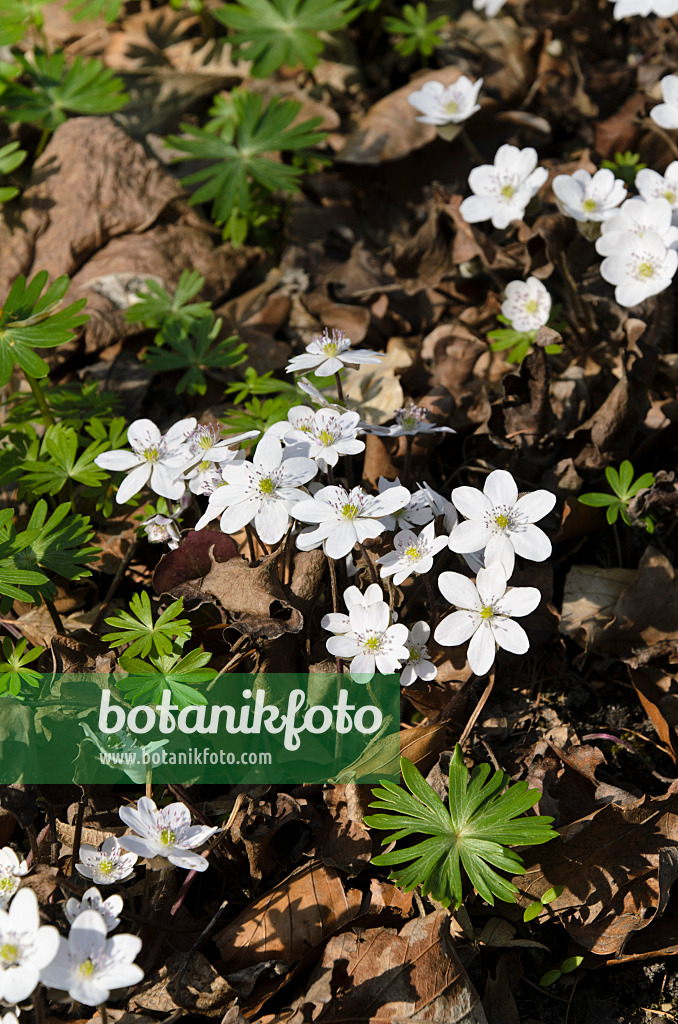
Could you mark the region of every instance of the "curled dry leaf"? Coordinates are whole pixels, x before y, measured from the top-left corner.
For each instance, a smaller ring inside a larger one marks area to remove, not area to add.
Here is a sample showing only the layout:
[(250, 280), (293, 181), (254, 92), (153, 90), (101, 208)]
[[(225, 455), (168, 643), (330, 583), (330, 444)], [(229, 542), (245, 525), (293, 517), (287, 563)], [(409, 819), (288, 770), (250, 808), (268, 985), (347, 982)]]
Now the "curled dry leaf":
[(153, 575), (153, 585), (159, 594), (167, 593), (176, 598), (182, 596), (189, 598), (200, 596), (202, 591), (201, 581), (208, 575), (215, 563), (220, 564), (238, 556), (239, 552), (231, 537), (220, 531), (206, 529), (199, 531), (191, 531), (184, 536), (177, 548), (164, 554), (159, 561)]

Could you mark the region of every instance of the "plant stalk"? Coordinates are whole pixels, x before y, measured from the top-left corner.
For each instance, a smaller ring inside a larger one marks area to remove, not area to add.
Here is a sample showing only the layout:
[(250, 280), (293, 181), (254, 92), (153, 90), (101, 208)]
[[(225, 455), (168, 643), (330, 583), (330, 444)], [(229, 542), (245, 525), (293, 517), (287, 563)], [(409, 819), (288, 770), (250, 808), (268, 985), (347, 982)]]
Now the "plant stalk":
[(41, 413), (43, 422), (45, 426), (53, 426), (55, 422), (48, 405), (43, 389), (37, 379), (24, 371), (24, 375), (31, 389)]

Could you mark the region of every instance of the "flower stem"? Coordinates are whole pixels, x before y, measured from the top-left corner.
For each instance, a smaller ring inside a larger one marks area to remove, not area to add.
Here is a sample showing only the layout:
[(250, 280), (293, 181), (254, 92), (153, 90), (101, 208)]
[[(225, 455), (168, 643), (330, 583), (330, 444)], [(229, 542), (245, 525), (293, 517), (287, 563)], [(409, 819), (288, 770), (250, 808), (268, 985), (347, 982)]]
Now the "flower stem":
[(358, 541), (358, 544), (363, 557), (367, 564), (370, 573), (371, 583), (377, 584), (379, 582), (375, 565), (369, 556), (363, 542)]
[(101, 1024), (109, 1024), (109, 1019), (106, 1006), (105, 1004), (101, 1004), (98, 1008), (99, 1013), (101, 1021)]
[(37, 145), (34, 157), (36, 159), (42, 154), (49, 139), (51, 134), (51, 130), (45, 126), (42, 131), (40, 138)]
[(404, 460), (403, 477), (403, 482), (405, 486), (409, 486), (411, 479), (411, 463), (412, 451), (414, 439), (414, 435), (406, 435), (406, 448)]
[(337, 394), (338, 400), (342, 405), (346, 403), (345, 402), (342, 384), (340, 375), (339, 371), (334, 374), (337, 386)]
[(437, 605), (435, 595), (428, 574), (424, 574), (424, 581), (431, 614), (430, 631), (432, 637), (437, 624)]
[[(337, 614), (338, 608), (337, 577), (335, 560), (326, 555), (329, 566), (331, 587), (333, 612)], [(343, 665), (340, 657), (336, 655), (336, 670), (338, 675), (343, 674)]]
[(256, 560), (256, 555), (254, 545), (254, 539), (252, 527), (248, 524), (246, 524), (245, 529), (248, 543), (250, 562), (250, 564), (254, 564)]
[(52, 426), (55, 422), (50, 410), (43, 390), (37, 379), (33, 377), (24, 371), (24, 375), (32, 391), (37, 403), (39, 409), (41, 413), (43, 423), (47, 426)]
[(53, 602), (43, 595), (43, 600), (58, 634), (65, 634), (63, 623), (57, 610)]
[(84, 815), (88, 800), (88, 789), (84, 784), (81, 788), (81, 794), (78, 805), (74, 831), (72, 855), (69, 867), (69, 875), (75, 874), (75, 865), (78, 859), (83, 827)]

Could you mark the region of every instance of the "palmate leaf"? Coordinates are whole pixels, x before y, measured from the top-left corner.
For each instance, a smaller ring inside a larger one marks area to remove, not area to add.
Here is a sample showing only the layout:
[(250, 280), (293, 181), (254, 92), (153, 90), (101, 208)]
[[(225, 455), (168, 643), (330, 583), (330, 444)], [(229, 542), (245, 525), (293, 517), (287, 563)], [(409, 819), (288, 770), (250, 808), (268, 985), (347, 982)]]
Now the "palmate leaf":
[(402, 40), (396, 44), (396, 49), (402, 56), (408, 56), (418, 51), (422, 56), (427, 57), (431, 56), (436, 48), (442, 44), (443, 40), (438, 33), (448, 23), (448, 18), (444, 15), (429, 21), (427, 5), (420, 0), (416, 7), (406, 3), (402, 8), (403, 18), (391, 17), (384, 18), (384, 26), (387, 32), (403, 36)]
[(109, 448), (107, 441), (94, 441), (78, 454), (79, 441), (76, 429), (60, 423), (47, 428), (42, 441), (38, 458), (25, 460), (22, 465), (21, 481), (32, 495), (57, 495), (70, 480), (91, 487), (97, 487), (101, 482), (109, 477), (108, 473), (97, 466), (94, 461), (97, 455)]
[(128, 101), (122, 82), (101, 61), (77, 56), (69, 67), (65, 65), (65, 55), (63, 49), (50, 55), (36, 50), (32, 62), (18, 53), (17, 58), (30, 82), (28, 86), (16, 81), (8, 83), (0, 101), (4, 109), (2, 113), (5, 120), (27, 122), (39, 125), (44, 129), (52, 131), (67, 119), (67, 114), (96, 115), (110, 114), (120, 109)]
[(31, 603), (35, 600), (35, 596), (28, 588), (40, 587), (49, 584), (48, 577), (36, 568), (26, 568), (23, 564), (22, 553), (37, 537), (38, 531), (32, 530), (17, 534), (12, 525), (14, 511), (11, 507), (0, 510), (0, 594), (2, 598), (0, 605), (4, 613), (15, 599)]
[(359, 12), (351, 9), (353, 0), (242, 0), (210, 11), (214, 17), (235, 32), (232, 41), (238, 56), (252, 62), (251, 73), (257, 77), (266, 77), (283, 66), (294, 67), (300, 65), (309, 70), (315, 66), (324, 44), (320, 34), (334, 31), (346, 25)]
[(205, 301), (194, 303), (189, 302), (201, 290), (205, 280), (197, 271), (184, 270), (181, 274), (173, 296), (168, 293), (165, 288), (152, 278), (145, 281), (147, 292), (137, 292), (138, 301), (132, 304), (125, 312), (125, 319), (129, 322), (142, 322), (146, 328), (162, 329), (168, 321), (176, 320), (182, 327), (187, 328), (195, 321), (199, 320), (211, 311), (210, 303)]
[(217, 671), (206, 667), (212, 657), (211, 653), (196, 649), (183, 656), (174, 649), (170, 653), (150, 658), (150, 665), (144, 661), (125, 654), (119, 660), (120, 667), (131, 674), (126, 679), (116, 680), (116, 686), (133, 705), (145, 704), (156, 705), (162, 701), (163, 690), (169, 689), (172, 695), (171, 702), (181, 709), (191, 705), (205, 705), (207, 701), (205, 696), (193, 688), (216, 677)]
[(246, 215), (249, 211), (251, 187), (254, 182), (267, 192), (279, 191), (296, 192), (303, 168), (287, 166), (265, 155), (277, 152), (305, 150), (323, 141), (328, 134), (317, 130), (322, 118), (313, 118), (291, 126), (301, 107), (299, 102), (274, 97), (264, 109), (262, 95), (240, 89), (231, 94), (238, 118), (235, 134), (217, 135), (208, 130), (182, 125), (185, 136), (170, 136), (166, 141), (168, 145), (186, 154), (176, 159), (204, 160), (206, 166), (182, 179), (182, 184), (201, 186), (191, 195), (190, 203), (212, 202), (212, 217), (216, 224), (227, 224), (234, 209)]
[(103, 17), (108, 24), (115, 22), (119, 17), (124, 5), (124, 0), (70, 0), (64, 5), (71, 13), (71, 18), (76, 22), (87, 19), (94, 20), (99, 17)]
[(191, 635), (190, 620), (176, 617), (183, 611), (183, 598), (179, 598), (168, 606), (154, 622), (149, 595), (144, 591), (133, 595), (129, 606), (130, 612), (122, 611), (104, 620), (108, 625), (116, 627), (115, 631), (104, 635), (102, 639), (112, 647), (127, 643), (131, 644), (124, 653), (127, 658), (132, 658), (137, 655), (148, 656), (152, 651), (160, 656), (169, 655), (173, 647), (173, 641), (178, 641), (181, 646)]
[(200, 321), (192, 324), (189, 330), (183, 329), (177, 321), (169, 321), (161, 332), (161, 337), (167, 347), (148, 349), (145, 359), (155, 372), (186, 369), (176, 386), (176, 390), (179, 394), (187, 390), (189, 394), (204, 394), (207, 387), (204, 370), (221, 370), (237, 365), (245, 361), (246, 344), (237, 344), (237, 336), (216, 341), (223, 320), (215, 321), (211, 313)]
[(23, 683), (33, 687), (40, 686), (41, 674), (35, 670), (27, 667), (32, 662), (36, 660), (42, 653), (45, 648), (38, 646), (26, 651), (27, 641), (24, 637), (14, 648), (8, 636), (2, 642), (0, 661), (0, 694), (8, 692), (13, 696), (19, 695)]
[[(61, 503), (48, 518), (48, 503), (42, 498), (36, 504), (27, 526), (27, 533), (35, 535), (21, 553), (21, 561), (26, 568), (41, 568), (70, 580), (77, 580), (93, 575), (88, 565), (100, 552), (99, 547), (88, 545), (94, 533), (89, 518), (72, 512), (70, 502)], [(51, 582), (41, 591), (49, 597), (56, 592), (56, 588)]]
[(409, 847), (396, 849), (373, 858), (376, 865), (398, 865), (389, 877), (408, 892), (420, 885), (423, 895), (429, 894), (445, 906), (460, 907), (463, 897), (462, 868), (479, 894), (493, 906), (495, 897), (513, 903), (518, 890), (495, 869), (517, 875), (525, 870), (521, 858), (506, 847), (542, 844), (558, 835), (549, 827), (554, 819), (547, 817), (519, 817), (536, 803), (540, 794), (522, 782), (507, 787), (508, 777), (503, 771), (494, 772), (489, 779), (490, 766), (485, 764), (473, 769), (470, 778), (463, 762), (461, 748), (457, 745), (449, 769), (449, 810), (409, 760), (401, 758), (402, 775), (410, 793), (385, 780), (373, 793), (377, 800), (369, 806), (390, 813), (372, 815), (364, 819), (369, 827), (394, 831), (382, 841), (382, 845), (421, 834), (431, 837)]
[(70, 340), (75, 329), (88, 321), (89, 317), (78, 312), (86, 305), (86, 299), (81, 299), (61, 310), (57, 310), (69, 287), (68, 276), (61, 276), (45, 289), (48, 277), (47, 271), (41, 271), (27, 284), (23, 275), (16, 279), (0, 310), (0, 387), (8, 382), (16, 363), (30, 376), (40, 378), (46, 376), (49, 370), (45, 361), (35, 353), (34, 348), (54, 347)]

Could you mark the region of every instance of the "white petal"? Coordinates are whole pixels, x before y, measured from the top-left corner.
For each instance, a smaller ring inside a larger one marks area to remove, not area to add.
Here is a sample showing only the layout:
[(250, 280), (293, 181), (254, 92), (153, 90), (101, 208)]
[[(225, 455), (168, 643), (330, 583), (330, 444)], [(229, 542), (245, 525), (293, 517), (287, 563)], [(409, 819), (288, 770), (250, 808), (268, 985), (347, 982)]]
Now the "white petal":
[(505, 595), (495, 603), (494, 607), (496, 614), (512, 617), (520, 617), (530, 614), (538, 605), (541, 599), (541, 593), (536, 587), (516, 587), (509, 588)]
[(437, 643), (443, 646), (458, 646), (470, 638), (480, 626), (483, 621), (478, 612), (462, 611), (456, 611), (442, 619), (436, 628), (434, 638)]
[(537, 526), (530, 524), (511, 531), (510, 538), (516, 553), (525, 558), (535, 561), (543, 561), (550, 556), (552, 549), (551, 542), (545, 533)]
[(505, 571), (503, 565), (499, 562), (490, 563), (487, 568), (479, 570), (476, 580), (476, 586), (484, 607), (492, 606), (505, 594), (507, 581)]
[(514, 479), (510, 473), (504, 470), (495, 470), (488, 475), (483, 490), (493, 507), (499, 505), (503, 505), (511, 507), (516, 503), (518, 496), (518, 489)]
[(134, 447), (144, 448), (152, 446), (158, 445), (162, 436), (159, 429), (153, 421), (143, 418), (133, 421), (130, 425), (127, 433), (128, 443)]
[(523, 654), (529, 650), (529, 641), (524, 629), (510, 618), (494, 617), (491, 621), (492, 632), (495, 642), (502, 648), (512, 653)]
[(125, 502), (142, 490), (151, 475), (152, 467), (150, 463), (146, 462), (135, 469), (123, 480), (116, 495), (116, 502), (121, 504)]
[(355, 526), (351, 523), (347, 522), (337, 523), (332, 529), (324, 543), (325, 554), (334, 559), (344, 558), (352, 550), (356, 543), (357, 537)]
[(488, 497), (476, 488), (468, 486), (462, 486), (454, 489), (451, 496), (454, 504), (458, 511), (467, 518), (475, 520), (484, 520), (485, 515), (491, 511), (492, 507), (492, 503)]
[(284, 502), (277, 500), (269, 500), (264, 502), (263, 508), (255, 517), (254, 523), (258, 535), (265, 544), (276, 544), (283, 536), (289, 524), (289, 514)]
[(515, 553), (512, 541), (516, 531), (511, 531), (510, 535), (504, 532), (498, 532), (493, 534), (485, 549), (484, 556), (485, 565), (488, 566), (494, 563), (499, 563), (503, 566), (507, 580), (511, 577), (515, 564)]
[(484, 549), (493, 536), (488, 526), (485, 522), (477, 520), (468, 520), (457, 525), (453, 530), (448, 539), (448, 544), (450, 549), (459, 553), (473, 552)]
[(546, 490), (538, 490), (533, 492), (526, 494), (519, 498), (515, 505), (515, 511), (529, 523), (535, 523), (549, 513), (553, 508), (556, 502), (556, 495)]
[(112, 451), (103, 453), (95, 458), (94, 463), (100, 467), (111, 471), (130, 470), (136, 466), (140, 465), (140, 461), (139, 457), (136, 453), (125, 450), (114, 450)]
[(483, 620), (481, 624), (470, 640), (467, 655), (469, 666), (477, 676), (482, 676), (488, 673), (494, 661), (496, 652), (496, 646), (493, 634), (489, 624), (489, 620)]
[(449, 571), (439, 574), (438, 585), (442, 595), (451, 604), (458, 608), (478, 611), (482, 610), (482, 603), (475, 584), (468, 577), (456, 572)]

